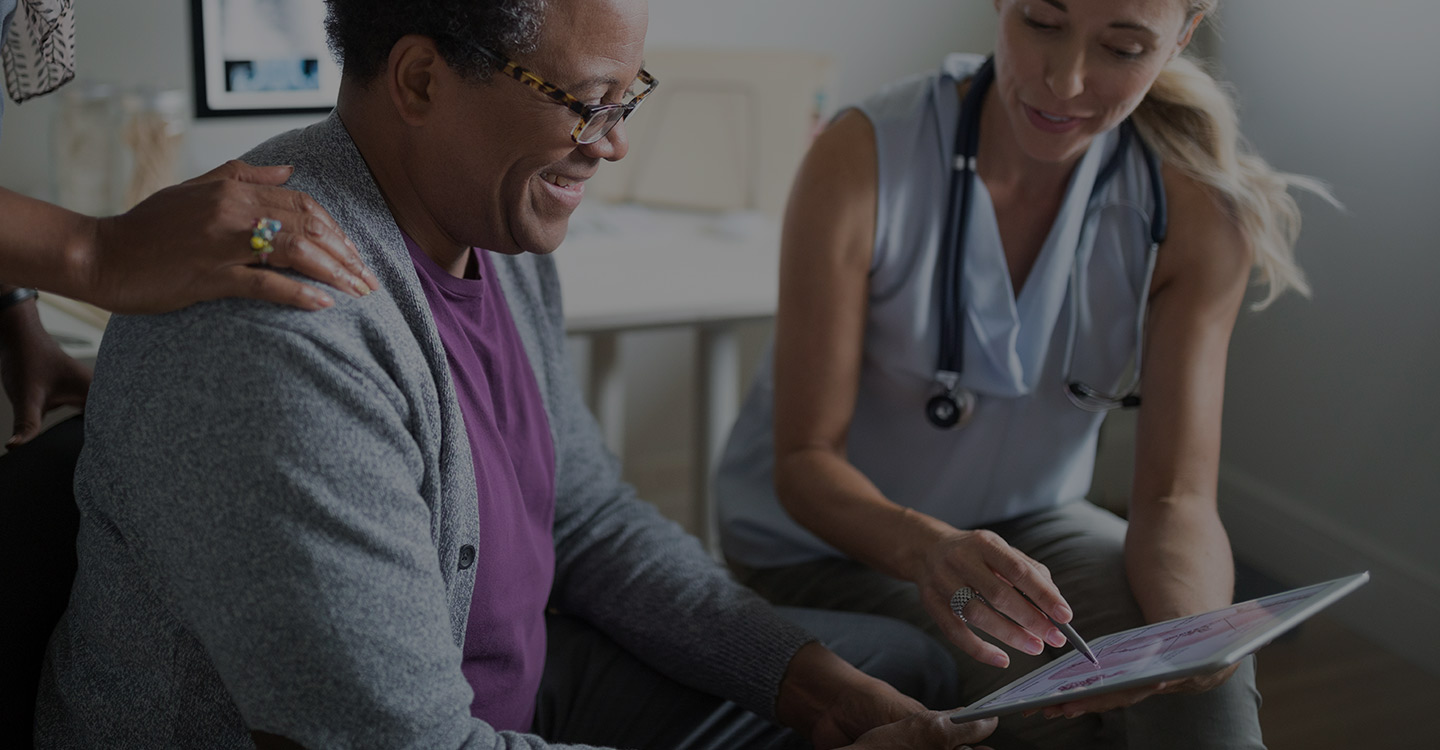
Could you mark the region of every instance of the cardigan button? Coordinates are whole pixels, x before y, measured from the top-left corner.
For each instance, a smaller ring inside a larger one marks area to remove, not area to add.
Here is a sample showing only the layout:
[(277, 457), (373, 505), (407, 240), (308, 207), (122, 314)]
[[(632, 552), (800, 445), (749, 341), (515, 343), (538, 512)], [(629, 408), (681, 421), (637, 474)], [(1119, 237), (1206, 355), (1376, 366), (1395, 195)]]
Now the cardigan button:
[(464, 545), (460, 548), (459, 555), (459, 569), (464, 570), (468, 569), (473, 565), (476, 555), (475, 547), (471, 545)]

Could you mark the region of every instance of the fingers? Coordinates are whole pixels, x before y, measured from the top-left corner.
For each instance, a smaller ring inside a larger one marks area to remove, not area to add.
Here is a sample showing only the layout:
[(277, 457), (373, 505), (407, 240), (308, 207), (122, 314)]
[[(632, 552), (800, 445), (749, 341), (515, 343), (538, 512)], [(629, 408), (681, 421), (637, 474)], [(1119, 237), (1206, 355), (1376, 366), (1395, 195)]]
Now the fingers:
[[(985, 738), (992, 734), (998, 724), (998, 719), (993, 717), (985, 719), (958, 724), (952, 736), (956, 740), (962, 742), (976, 742)], [(982, 748), (975, 748), (975, 750), (985, 750)], [(945, 720), (949, 722), (948, 716)]]
[(283, 226), (274, 241), (275, 252), (267, 259), (270, 264), (290, 268), (352, 295), (362, 296), (379, 288), (379, 281), (371, 270), (364, 265), (355, 246), (344, 234), (338, 224), (322, 206), (307, 194), (279, 188), (265, 188), (260, 197), (260, 208), (267, 212), (264, 217), (279, 220)]
[(196, 183), (232, 179), (231, 189), (218, 192), (220, 202), (231, 208), (216, 215), (231, 217), (224, 223), (237, 222), (235, 250), (237, 262), (252, 263), (256, 258), (248, 243), (255, 222), (263, 217), (280, 221), (281, 229), (272, 243), (274, 250), (265, 258), (269, 264), (290, 268), (353, 296), (361, 296), (379, 288), (378, 278), (362, 261), (357, 249), (331, 215), (308, 194), (279, 187), (294, 173), (291, 166), (260, 167), (233, 160), (191, 181)]
[[(970, 626), (977, 627), (1022, 652), (1031, 655), (1039, 655), (1044, 651), (1045, 643), (1030, 631), (998, 612), (985, 601), (974, 600), (965, 607), (964, 614)], [(1064, 642), (1062, 634), (1060, 641), (1060, 646)], [(1052, 629), (1046, 620), (1046, 628)]]
[[(947, 572), (938, 578), (956, 587), (970, 586), (985, 600), (966, 607), (965, 616), (973, 626), (991, 634), (1013, 648), (1032, 655), (1042, 653), (1045, 643), (1058, 647), (1066, 643), (1062, 633), (1016, 589), (1017, 584), (1028, 587), (1037, 601), (1047, 601), (1069, 619), (1070, 611), (1049, 579), (1048, 570), (1011, 546), (995, 533), (983, 530), (965, 533), (963, 542), (950, 550), (946, 562)], [(941, 596), (943, 591), (934, 591), (935, 596)]]
[(1032, 633), (1045, 636), (1052, 645), (1060, 646), (1065, 643), (1064, 638), (1045, 617), (1047, 613), (1060, 622), (1068, 622), (1073, 616), (1073, 612), (1051, 580), (1048, 569), (1028, 556), (1012, 547), (997, 535), (986, 531), (976, 531), (976, 544), (980, 546), (985, 563), (1001, 580), (991, 582), (981, 581), (971, 585), (981, 592), (992, 606), (1009, 616)]
[(38, 393), (32, 392), (24, 395), (15, 406), (12, 437), (6, 442), (6, 448), (10, 449), (27, 443), (39, 434), (42, 415), (42, 398)]
[(334, 306), (334, 299), (320, 289), (300, 281), (263, 268), (249, 267), (231, 267), (222, 275), (220, 287), (214, 291), (213, 297), (246, 297), (313, 311)]
[(290, 165), (267, 166), (254, 166), (239, 160), (231, 160), (187, 182), (188, 183), (200, 183), (226, 179), (232, 179), (255, 184), (279, 186), (288, 180), (295, 169)]
[[(950, 642), (954, 644), (969, 656), (979, 662), (1002, 668), (1009, 667), (1010, 659), (1004, 650), (983, 640), (974, 632), (950, 609), (948, 598), (941, 605), (932, 598), (927, 597), (922, 600), (922, 605)], [(972, 601), (964, 610), (968, 619), (971, 612), (981, 609), (985, 605)]]

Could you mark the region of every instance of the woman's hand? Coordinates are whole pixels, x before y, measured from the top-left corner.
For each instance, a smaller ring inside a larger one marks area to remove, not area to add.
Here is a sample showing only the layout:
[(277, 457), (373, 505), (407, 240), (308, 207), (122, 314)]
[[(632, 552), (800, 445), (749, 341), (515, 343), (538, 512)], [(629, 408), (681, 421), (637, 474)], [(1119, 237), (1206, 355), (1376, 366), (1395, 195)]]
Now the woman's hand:
[(200, 301), (228, 297), (248, 297), (314, 310), (334, 305), (326, 292), (260, 266), (249, 242), (257, 220), (270, 217), (283, 223), (266, 261), (271, 266), (292, 269), (351, 295), (362, 296), (380, 285), (332, 217), (308, 195), (280, 187), (294, 170), (289, 166), (257, 167), (233, 160), (204, 175), (158, 192), (124, 214), (97, 220), (87, 256), (77, 259), (80, 287), (75, 296), (109, 310), (124, 313), (152, 313), (170, 311)]
[(34, 300), (0, 311), (0, 380), (14, 410), (13, 435), (4, 445), (8, 449), (25, 443), (38, 435), (44, 414), (59, 406), (83, 407), (92, 377), (90, 369), (65, 354), (41, 325)]
[[(998, 721), (993, 718), (959, 724), (952, 723), (945, 712), (923, 711), (909, 716), (899, 721), (878, 727), (859, 737), (853, 744), (846, 746), (845, 750), (962, 750), (973, 747), (966, 743), (977, 742), (992, 733)], [(979, 746), (974, 746), (972, 750), (986, 750)]]
[[(924, 555), (921, 571), (914, 579), (920, 590), (922, 604), (949, 640), (977, 661), (1005, 668), (1010, 657), (1001, 649), (981, 639), (974, 631), (977, 627), (1014, 648), (1028, 654), (1041, 654), (1046, 643), (1059, 648), (1067, 642), (1064, 636), (1045, 616), (1047, 612), (1059, 622), (1069, 622), (1074, 614), (1053, 583), (1048, 568), (1007, 544), (1000, 536), (986, 530), (956, 531), (931, 544)], [(963, 609), (964, 621), (951, 610), (951, 597), (961, 587), (970, 587), (984, 599), (974, 599)], [(1035, 602), (1034, 606), (1020, 595), (1020, 591)]]

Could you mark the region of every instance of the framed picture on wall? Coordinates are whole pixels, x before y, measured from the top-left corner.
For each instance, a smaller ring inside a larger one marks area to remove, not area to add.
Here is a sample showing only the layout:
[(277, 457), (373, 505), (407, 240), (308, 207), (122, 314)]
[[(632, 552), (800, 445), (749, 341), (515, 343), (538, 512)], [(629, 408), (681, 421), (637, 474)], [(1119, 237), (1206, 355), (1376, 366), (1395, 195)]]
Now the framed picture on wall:
[(195, 106), (196, 117), (220, 117), (328, 112), (335, 105), (341, 74), (327, 47), (324, 26), (325, 4), (317, 0), (191, 0)]

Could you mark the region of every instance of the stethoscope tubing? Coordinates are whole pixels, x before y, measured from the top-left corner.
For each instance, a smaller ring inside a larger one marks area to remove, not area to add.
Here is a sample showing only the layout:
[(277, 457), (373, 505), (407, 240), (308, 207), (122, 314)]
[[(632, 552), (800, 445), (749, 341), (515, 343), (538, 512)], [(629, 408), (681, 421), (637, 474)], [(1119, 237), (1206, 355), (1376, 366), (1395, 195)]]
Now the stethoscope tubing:
[[(972, 205), (971, 192), (976, 173), (980, 111), (984, 97), (994, 79), (993, 58), (989, 58), (972, 77), (970, 87), (962, 101), (949, 191), (950, 205), (940, 250), (941, 304), (939, 353), (935, 381), (939, 392), (926, 402), (927, 418), (938, 428), (947, 429), (963, 425), (971, 416), (977, 397), (960, 384), (963, 367), (963, 306), (961, 295), (966, 234)], [(1167, 201), (1158, 159), (1128, 121), (1122, 122), (1115, 153), (1096, 175), (1090, 199), (1091, 204), (1118, 171), (1132, 141), (1142, 150), (1155, 204), (1149, 219), (1150, 242), (1135, 324), (1136, 349), (1131, 381), (1118, 397), (1103, 393), (1071, 378), (1071, 367), (1078, 327), (1079, 258), (1072, 265), (1069, 282), (1069, 321), (1062, 376), (1066, 395), (1077, 408), (1093, 412), (1141, 405), (1136, 389), (1140, 381), (1144, 329), (1148, 297), (1160, 246), (1168, 233)], [(1088, 206), (1080, 229), (1082, 238), (1091, 218), (1112, 205), (1128, 206), (1143, 215), (1145, 211), (1132, 203), (1125, 202), (1098, 207)]]

